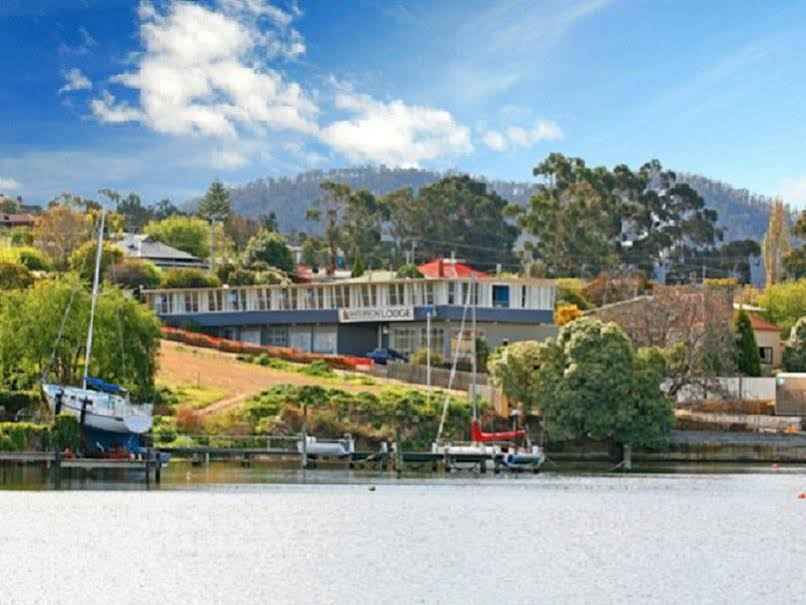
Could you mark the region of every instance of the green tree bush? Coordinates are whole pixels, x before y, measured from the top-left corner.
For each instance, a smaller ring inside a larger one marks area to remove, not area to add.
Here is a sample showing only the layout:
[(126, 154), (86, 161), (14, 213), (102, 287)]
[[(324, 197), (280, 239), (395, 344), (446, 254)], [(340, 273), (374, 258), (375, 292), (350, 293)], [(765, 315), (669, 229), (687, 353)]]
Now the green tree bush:
[(73, 451), (80, 449), (80, 430), (79, 423), (75, 416), (69, 413), (62, 413), (54, 418), (51, 430), (53, 445), (60, 450), (69, 449)]
[(160, 285), (161, 279), (161, 272), (154, 264), (144, 259), (128, 258), (109, 266), (104, 273), (105, 280), (124, 289), (131, 290), (139, 287), (150, 288), (156, 288)]
[[(0, 299), (0, 378), (0, 387), (15, 390), (29, 389), (35, 386), (43, 375), (49, 374), (50, 378), (65, 384), (77, 384), (83, 372), (83, 355), (90, 310), (90, 293), (72, 277), (40, 280), (26, 290), (6, 292)], [(90, 373), (129, 388), (135, 398), (147, 399), (153, 393), (161, 325), (153, 312), (125, 296), (118, 288), (108, 288), (98, 297)], [(74, 296), (71, 312), (66, 316), (63, 336), (56, 347), (57, 336), (68, 302)]]
[(294, 261), (286, 240), (280, 233), (262, 230), (249, 241), (245, 250), (243, 262), (247, 268), (252, 268), (257, 263), (264, 263), (269, 266), (276, 267), (289, 274), (294, 271)]
[(791, 330), (800, 317), (806, 315), (806, 277), (795, 281), (778, 283), (767, 287), (759, 297), (758, 304), (766, 309), (765, 315), (768, 320), (787, 331)]
[(537, 388), (537, 370), (540, 364), (542, 350), (541, 344), (535, 341), (519, 341), (497, 349), (491, 356), (488, 362), (488, 370), (493, 383), (509, 398), (522, 404), (527, 413), (537, 413), (540, 409)]
[(806, 316), (800, 318), (792, 329), (787, 343), (787, 347), (784, 351), (783, 358), (783, 363), (784, 369), (788, 372), (806, 372)]
[(151, 221), (144, 228), (144, 232), (156, 240), (200, 258), (207, 258), (210, 253), (210, 228), (206, 222), (197, 218), (178, 215), (174, 215), (160, 221)]
[(547, 430), (554, 439), (586, 437), (596, 440), (612, 439), (624, 445), (662, 448), (667, 445), (674, 421), (672, 401), (659, 389), (664, 373), (664, 360), (658, 351), (650, 349), (635, 352), (629, 340), (617, 325), (590, 318), (584, 318), (563, 326), (556, 340), (550, 339), (541, 345), (537, 355), (536, 398), (543, 413)]
[(204, 288), (219, 287), (221, 284), (218, 278), (214, 275), (210, 275), (199, 269), (188, 268), (190, 269), (169, 269), (163, 273), (160, 287), (168, 289), (193, 288)]
[(398, 268), (396, 272), (396, 277), (402, 279), (408, 278), (409, 279), (421, 279), (425, 276), (421, 273), (416, 265), (412, 263), (408, 263), (410, 264), (405, 264)]
[[(93, 278), (97, 253), (97, 242), (89, 241), (83, 244), (77, 249), (73, 253), (70, 258), (70, 266), (73, 271), (79, 272), (82, 278), (88, 280), (92, 280)], [(113, 244), (104, 241), (102, 249), (100, 270), (102, 276), (110, 266), (119, 263), (123, 258), (123, 254), (122, 250)]]
[(0, 290), (10, 290), (26, 288), (32, 284), (34, 280), (33, 275), (24, 265), (13, 263), (4, 262), (0, 261)]
[(739, 371), (746, 376), (755, 377), (761, 376), (761, 363), (758, 346), (749, 316), (744, 310), (740, 310), (736, 315), (735, 322), (736, 344), (736, 364)]

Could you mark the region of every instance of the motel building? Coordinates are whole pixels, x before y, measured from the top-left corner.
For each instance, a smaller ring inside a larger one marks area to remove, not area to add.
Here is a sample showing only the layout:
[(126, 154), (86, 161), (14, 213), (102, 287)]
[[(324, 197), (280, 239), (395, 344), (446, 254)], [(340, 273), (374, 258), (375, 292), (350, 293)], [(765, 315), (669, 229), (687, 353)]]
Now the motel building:
[[(431, 313), (431, 349), (448, 358), (452, 349), (469, 350), (472, 312), (467, 308), (466, 332), (459, 338), (465, 300), (471, 287), (471, 279), (464, 277), (437, 277), (421, 279), (393, 279), (374, 281), (359, 278), (333, 282), (262, 286), (239, 286), (204, 289), (158, 289), (145, 291), (147, 302), (165, 324), (179, 328), (192, 324), (213, 328), (220, 337), (261, 345), (287, 346), (308, 352), (362, 356), (377, 347), (388, 347), (409, 355), (427, 344), (427, 314)], [(556, 289), (552, 281), (540, 279), (509, 279), (486, 277), (477, 280), (475, 294), (477, 335), (494, 348), (505, 342), (544, 339), (557, 333), (552, 319)]]

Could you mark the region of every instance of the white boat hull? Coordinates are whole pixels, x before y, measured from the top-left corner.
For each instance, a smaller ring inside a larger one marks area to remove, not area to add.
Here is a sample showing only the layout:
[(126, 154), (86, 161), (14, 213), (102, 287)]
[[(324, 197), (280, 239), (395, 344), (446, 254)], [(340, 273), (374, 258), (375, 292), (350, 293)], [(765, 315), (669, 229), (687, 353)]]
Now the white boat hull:
[[(311, 456), (328, 457), (344, 457), (354, 453), (354, 441), (351, 439), (347, 439), (335, 441), (320, 441), (315, 437), (309, 436), (307, 439), (307, 447), (305, 448), (307, 455)], [(299, 453), (303, 453), (303, 441), (297, 441), (297, 448)]]
[(141, 434), (149, 431), (153, 423), (153, 405), (133, 405), (120, 396), (81, 388), (51, 384), (44, 384), (42, 388), (51, 412), (56, 413), (58, 394), (61, 393), (61, 412), (72, 413), (80, 422), (85, 399), (87, 401), (84, 416), (85, 425), (94, 429), (113, 433), (128, 434)]

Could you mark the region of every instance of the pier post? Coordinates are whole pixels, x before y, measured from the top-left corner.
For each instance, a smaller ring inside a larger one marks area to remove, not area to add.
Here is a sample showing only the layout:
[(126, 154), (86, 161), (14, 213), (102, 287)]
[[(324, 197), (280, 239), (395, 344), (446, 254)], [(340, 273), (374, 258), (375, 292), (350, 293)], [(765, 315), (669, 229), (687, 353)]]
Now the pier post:
[(623, 444), (623, 456), (622, 467), (624, 471), (631, 471), (632, 469), (631, 449), (631, 445), (627, 444)]
[(146, 487), (150, 487), (151, 460), (151, 455), (152, 453), (151, 448), (147, 448), (146, 452), (145, 461), (145, 477)]
[(302, 468), (305, 469), (308, 467), (307, 444), (307, 434), (308, 430), (307, 425), (307, 403), (303, 403), (302, 436)]
[(54, 463), (53, 468), (55, 489), (60, 489), (61, 477), (61, 451), (57, 448), (54, 453)]
[(395, 468), (398, 475), (402, 474), (404, 467), (403, 449), (402, 445), (401, 430), (399, 423), (396, 428), (396, 443), (395, 441), (396, 449), (396, 455)]
[(155, 483), (160, 486), (161, 480), (161, 456), (158, 448), (155, 452)]

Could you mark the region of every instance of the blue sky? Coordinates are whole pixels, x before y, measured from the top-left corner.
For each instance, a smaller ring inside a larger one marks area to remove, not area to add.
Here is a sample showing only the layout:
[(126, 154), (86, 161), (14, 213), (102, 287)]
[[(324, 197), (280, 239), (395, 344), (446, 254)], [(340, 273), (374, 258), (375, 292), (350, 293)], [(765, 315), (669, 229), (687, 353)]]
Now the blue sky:
[(104, 187), (141, 193), (148, 202), (168, 196), (176, 202), (200, 194), (214, 177), (234, 184), (265, 176), (292, 175), (303, 170), (371, 163), (458, 169), (495, 178), (530, 180), (532, 167), (553, 150), (582, 157), (592, 164), (640, 164), (654, 157), (672, 169), (696, 172), (806, 208), (806, 119), (805, 110), (806, 2), (626, 0), (526, 0), (509, 2), (382, 0), (328, 1), (211, 0), (204, 2), (105, 0), (3, 0), (0, 4), (0, 74), (0, 191), (41, 203), (64, 191), (91, 196)]

